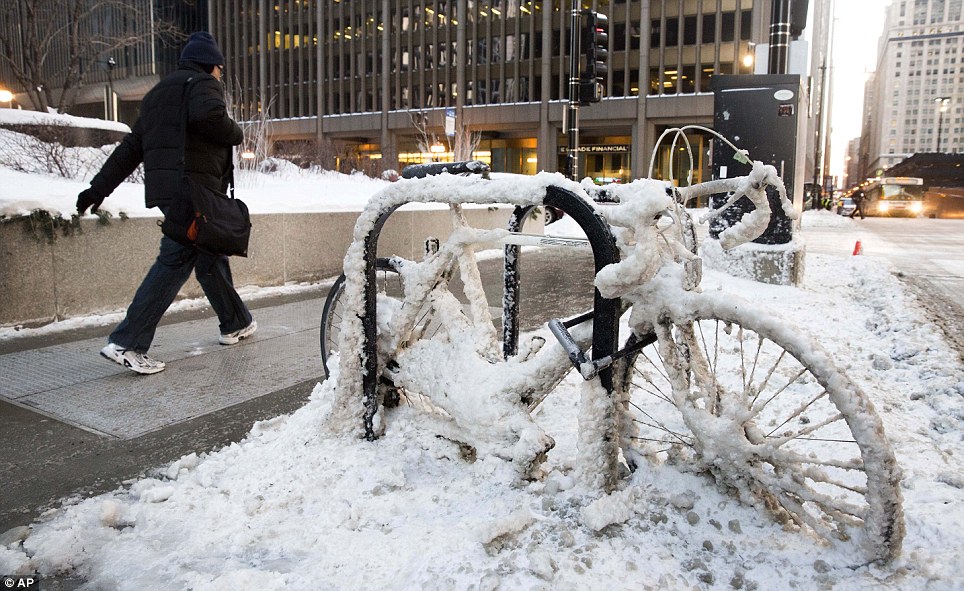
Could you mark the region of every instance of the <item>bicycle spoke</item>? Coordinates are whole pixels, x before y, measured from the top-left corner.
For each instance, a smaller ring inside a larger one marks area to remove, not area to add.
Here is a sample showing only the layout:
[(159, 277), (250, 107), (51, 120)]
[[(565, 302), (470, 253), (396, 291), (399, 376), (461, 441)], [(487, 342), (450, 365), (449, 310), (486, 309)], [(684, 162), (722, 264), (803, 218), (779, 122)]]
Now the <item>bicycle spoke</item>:
[(780, 388), (767, 400), (751, 408), (751, 417), (757, 416), (775, 399), (784, 392), (802, 376), (809, 371), (806, 367), (802, 367), (796, 375)]
[[(630, 436), (629, 439), (636, 441), (648, 443), (655, 443), (662, 444), (671, 443), (666, 440), (642, 437), (638, 436)], [(667, 448), (651, 450), (653, 454), (668, 453), (672, 451), (677, 444), (671, 444), (671, 446)], [(688, 446), (690, 444), (684, 444)]]
[(654, 362), (645, 351), (640, 354), (655, 371), (658, 375), (669, 383), (669, 378), (664, 369), (664, 362), (657, 347), (653, 347), (654, 352), (659, 362), (659, 363)]
[(817, 423), (810, 425), (791, 435), (782, 437), (771, 437), (772, 432), (767, 435), (767, 442), (772, 445), (781, 446), (787, 443), (801, 438), (806, 435), (813, 433), (826, 426), (839, 421), (843, 419), (843, 415), (840, 412)]
[(720, 340), (719, 335), (719, 331), (720, 321), (714, 321), (714, 337), (713, 341), (714, 345), (714, 358), (710, 360), (709, 355), (710, 348), (707, 342), (704, 328), (704, 323), (700, 322), (696, 322), (700, 335), (700, 339), (702, 342), (702, 347), (710, 372), (713, 376), (717, 376), (717, 368), (719, 345)]
[(739, 345), (740, 372), (742, 383), (742, 390), (745, 394), (747, 391), (747, 382), (746, 359), (746, 353), (744, 347), (744, 331), (742, 327), (739, 327), (738, 332), (737, 341)]
[(634, 403), (630, 401), (631, 406), (635, 408), (644, 416), (650, 419), (654, 423), (649, 423), (638, 418), (633, 418), (634, 422), (644, 425), (656, 430), (662, 431), (673, 436), (682, 443), (688, 446), (692, 446), (692, 443), (686, 440), (682, 434), (674, 431), (669, 428), (661, 421), (650, 414)]
[(792, 414), (785, 419), (782, 423), (771, 430), (767, 435), (768, 438), (775, 432), (781, 428), (790, 421), (799, 416), (806, 410), (816, 402), (828, 394), (827, 390), (825, 389), (806, 403), (800, 406), (792, 412)]
[(633, 371), (640, 376), (645, 383), (652, 387), (655, 391), (651, 390), (640, 384), (634, 381), (632, 384), (645, 392), (670, 404), (674, 404), (668, 392), (664, 392), (663, 389), (644, 373), (635, 367)]
[(766, 375), (760, 384), (755, 388), (756, 392), (751, 402), (750, 403), (751, 408), (756, 404), (759, 397), (765, 390), (774, 374), (786, 355), (786, 351), (781, 348), (779, 355), (767, 372)]
[(769, 462), (776, 465), (777, 461), (782, 464), (790, 464), (823, 466), (850, 471), (862, 472), (864, 466), (862, 460), (858, 455), (850, 460), (837, 459), (825, 460), (818, 460), (811, 457), (794, 451), (781, 448), (779, 451), (772, 454), (758, 454)]
[(810, 471), (806, 471), (807, 477), (815, 482), (828, 485), (853, 492), (862, 496), (865, 496), (868, 492), (868, 487), (851, 484), (835, 479), (831, 478), (821, 472)]
[[(783, 476), (778, 477), (764, 473), (756, 479), (759, 484), (765, 485), (768, 490), (775, 491), (782, 495), (792, 495), (799, 498), (801, 502), (813, 503), (826, 513), (835, 512), (839, 515), (848, 515), (862, 519), (865, 514), (865, 508), (825, 494), (819, 493), (809, 487)], [(798, 512), (807, 517), (812, 519), (812, 514), (801, 505), (798, 505)]]
[(744, 386), (744, 392), (748, 392), (753, 383), (753, 381), (757, 367), (761, 357), (765, 340), (765, 339), (757, 333), (757, 346), (749, 374), (747, 382)]

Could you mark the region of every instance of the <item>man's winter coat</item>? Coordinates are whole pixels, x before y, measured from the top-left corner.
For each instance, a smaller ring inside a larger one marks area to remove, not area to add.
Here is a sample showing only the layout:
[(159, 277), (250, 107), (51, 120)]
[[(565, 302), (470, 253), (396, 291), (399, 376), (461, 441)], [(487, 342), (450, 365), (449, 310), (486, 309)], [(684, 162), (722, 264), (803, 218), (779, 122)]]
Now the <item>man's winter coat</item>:
[[(107, 196), (143, 162), (145, 174), (145, 201), (147, 207), (166, 207), (177, 189), (183, 170), (200, 184), (225, 193), (233, 171), (232, 147), (243, 142), (243, 134), (239, 126), (228, 116), (221, 82), (192, 62), (182, 62), (176, 71), (166, 77), (147, 93), (142, 102), (140, 114), (130, 133), (126, 135), (91, 182), (91, 186), (102, 196)], [(185, 103), (189, 107), (186, 135), (182, 130), (184, 114), (182, 107)]]

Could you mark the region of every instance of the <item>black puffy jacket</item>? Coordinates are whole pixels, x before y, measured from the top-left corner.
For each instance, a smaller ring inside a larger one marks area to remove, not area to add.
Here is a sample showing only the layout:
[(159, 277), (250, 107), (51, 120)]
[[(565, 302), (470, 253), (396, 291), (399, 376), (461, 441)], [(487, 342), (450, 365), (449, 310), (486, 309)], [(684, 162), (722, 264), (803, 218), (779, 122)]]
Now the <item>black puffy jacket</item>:
[[(232, 147), (243, 142), (243, 134), (239, 126), (227, 115), (222, 83), (193, 63), (184, 62), (171, 74), (163, 79), (145, 95), (137, 121), (91, 182), (91, 186), (102, 195), (107, 196), (143, 162), (145, 173), (145, 202), (147, 207), (164, 207), (169, 203), (184, 171), (201, 184), (225, 193), (233, 171)], [(181, 105), (188, 104), (188, 121), (186, 135), (182, 130), (184, 112)]]

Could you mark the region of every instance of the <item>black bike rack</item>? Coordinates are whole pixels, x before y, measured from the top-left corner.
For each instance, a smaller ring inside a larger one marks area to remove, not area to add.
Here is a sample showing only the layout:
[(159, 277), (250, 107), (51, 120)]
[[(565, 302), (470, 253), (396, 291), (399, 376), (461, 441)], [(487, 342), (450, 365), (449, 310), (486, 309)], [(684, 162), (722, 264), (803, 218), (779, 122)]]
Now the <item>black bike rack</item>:
[[(365, 409), (364, 416), (365, 437), (370, 441), (375, 439), (374, 418), (378, 409), (377, 388), (379, 380), (377, 363), (376, 276), (377, 240), (386, 221), (402, 204), (381, 211), (370, 232), (364, 239), (365, 288), (363, 294), (362, 341), (363, 370), (362, 383)], [(596, 274), (608, 264), (619, 262), (619, 252), (608, 224), (595, 210), (592, 205), (574, 193), (558, 186), (548, 186), (542, 205), (556, 207), (572, 218), (585, 233), (592, 249)], [(506, 358), (517, 353), (519, 332), (518, 304), (520, 293), (520, 246), (507, 244), (505, 251), (503, 309), (503, 353)], [(585, 319), (593, 318), (592, 360), (613, 357), (618, 345), (619, 298), (605, 298), (594, 288), (594, 309)], [(421, 178), (446, 171), (452, 173), (488, 173), (488, 166), (480, 162), (437, 163), (407, 167), (402, 173), (403, 178)], [(509, 232), (519, 232), (537, 205), (515, 207), (508, 226)], [(612, 368), (607, 365), (597, 372), (601, 384), (611, 396), (613, 388)]]

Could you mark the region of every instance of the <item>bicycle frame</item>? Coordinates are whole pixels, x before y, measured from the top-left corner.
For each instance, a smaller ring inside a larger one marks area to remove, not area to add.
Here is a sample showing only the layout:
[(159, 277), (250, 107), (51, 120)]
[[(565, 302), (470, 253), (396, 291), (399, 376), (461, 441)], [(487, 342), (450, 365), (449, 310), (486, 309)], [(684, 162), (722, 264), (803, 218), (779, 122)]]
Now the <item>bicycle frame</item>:
[[(346, 296), (360, 300), (361, 345), (357, 356), (347, 354), (342, 358), (343, 376), (352, 375), (352, 369), (360, 369), (364, 409), (363, 424), (365, 438), (373, 441), (377, 436), (373, 421), (378, 410), (377, 320), (375, 276), (375, 264), (379, 235), (389, 217), (400, 207), (408, 203), (429, 202), (448, 204), (453, 208), (453, 215), (460, 216), (459, 207), (465, 203), (481, 204), (508, 203), (516, 205), (509, 226), (508, 233), (517, 233), (533, 209), (545, 205), (556, 207), (571, 217), (585, 233), (593, 253), (595, 272), (619, 260), (619, 254), (609, 226), (588, 202), (576, 193), (578, 186), (557, 175), (544, 173), (533, 177), (523, 177), (530, 186), (527, 191), (520, 190), (520, 179), (515, 178), (505, 181), (468, 178), (460, 189), (458, 200), (446, 188), (446, 175), (425, 178), (417, 191), (388, 191), (383, 200), (369, 205), (356, 224), (354, 245), (362, 244), (361, 253), (352, 247), (345, 259), (361, 263), (364, 269), (364, 282), (360, 289), (351, 283), (346, 283)], [(519, 258), (520, 254), (518, 243), (505, 246), (506, 272), (506, 290), (503, 298), (504, 356), (514, 355), (518, 347)], [(617, 346), (620, 299), (602, 297), (597, 288), (594, 295), (595, 320), (593, 324), (592, 350), (594, 359), (611, 356)], [(613, 385), (611, 369), (599, 372), (600, 383), (611, 393)], [(434, 272), (441, 274), (447, 263), (441, 259)], [(344, 379), (338, 387), (353, 388), (352, 380)], [(476, 168), (465, 172), (483, 172)]]

